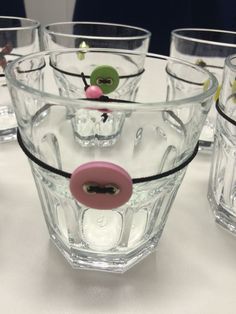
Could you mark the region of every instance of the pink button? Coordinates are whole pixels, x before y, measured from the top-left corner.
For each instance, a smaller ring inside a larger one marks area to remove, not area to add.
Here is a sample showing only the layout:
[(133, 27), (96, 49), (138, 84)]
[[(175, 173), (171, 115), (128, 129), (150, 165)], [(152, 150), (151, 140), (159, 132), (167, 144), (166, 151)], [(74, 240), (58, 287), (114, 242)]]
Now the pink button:
[(132, 194), (132, 180), (128, 173), (124, 169), (117, 165), (107, 162), (97, 161), (95, 162), (90, 162), (82, 165), (75, 169), (70, 180), (70, 189), (73, 196), (81, 203), (86, 206), (97, 209), (112, 209), (123, 205), (129, 200)]

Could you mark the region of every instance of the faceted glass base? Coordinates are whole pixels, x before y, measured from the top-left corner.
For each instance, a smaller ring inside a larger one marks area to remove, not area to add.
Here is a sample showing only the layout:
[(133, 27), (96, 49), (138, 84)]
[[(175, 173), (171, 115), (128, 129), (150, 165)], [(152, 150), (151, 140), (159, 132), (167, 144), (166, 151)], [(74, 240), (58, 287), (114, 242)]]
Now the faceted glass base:
[(124, 273), (151, 253), (155, 250), (157, 246), (162, 233), (163, 229), (151, 239), (145, 243), (141, 246), (137, 247), (137, 249), (125, 254), (122, 258), (120, 254), (103, 254), (105, 253), (97, 254), (92, 254), (86, 255), (86, 253), (77, 249), (70, 249), (66, 246), (58, 239), (56, 235), (51, 233), (51, 240), (74, 269), (94, 270), (101, 271), (111, 272), (116, 273)]
[(233, 234), (236, 235), (236, 216), (231, 213), (225, 208), (220, 204), (217, 204), (212, 190), (210, 189), (209, 188), (208, 195), (208, 199), (212, 208), (216, 223), (217, 223), (222, 227)]
[(2, 131), (4, 130), (0, 130), (0, 143), (3, 142), (7, 142), (11, 141), (16, 140), (16, 138), (17, 128), (11, 128), (13, 129), (9, 129)]
[(16, 130), (17, 124), (15, 116), (15, 115), (12, 108), (8, 106), (0, 106), (0, 142), (6, 142), (11, 141), (16, 139), (16, 134), (17, 128)]

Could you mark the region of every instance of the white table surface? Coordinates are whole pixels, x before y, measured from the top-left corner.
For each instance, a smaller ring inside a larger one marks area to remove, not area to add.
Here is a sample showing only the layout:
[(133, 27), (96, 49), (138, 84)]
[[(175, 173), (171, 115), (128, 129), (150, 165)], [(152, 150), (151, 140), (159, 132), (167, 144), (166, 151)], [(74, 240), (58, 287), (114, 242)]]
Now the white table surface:
[(80, 270), (73, 270), (68, 263), (50, 241), (31, 173), (26, 157), (20, 150), (16, 142), (0, 144), (0, 307), (0, 313), (5, 314), (17, 313), (30, 314), (44, 313), (51, 314), (122, 313), (194, 314), (208, 314), (213, 313), (236, 314), (236, 238), (216, 225), (213, 219), (206, 196), (207, 190), (210, 160), (208, 156), (199, 154), (190, 165), (172, 208), (157, 251), (149, 256), (124, 274), (117, 274)]

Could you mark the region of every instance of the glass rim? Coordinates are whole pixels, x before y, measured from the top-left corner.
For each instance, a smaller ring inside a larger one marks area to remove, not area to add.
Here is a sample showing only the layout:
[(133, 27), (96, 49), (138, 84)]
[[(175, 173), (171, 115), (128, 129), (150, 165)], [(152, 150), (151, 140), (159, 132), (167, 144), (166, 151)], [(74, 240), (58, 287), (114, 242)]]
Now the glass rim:
[(234, 71), (236, 71), (236, 64), (233, 64), (232, 61), (234, 59), (236, 59), (236, 54), (232, 54), (234, 55), (231, 55), (227, 57), (226, 56), (225, 63), (226, 66)]
[(204, 44), (213, 44), (217, 46), (228, 47), (236, 48), (236, 44), (224, 42), (209, 40), (202, 39), (193, 37), (193, 36), (182, 35), (177, 32), (184, 32), (182, 31), (191, 32), (202, 32), (228, 34), (235, 35), (236, 38), (236, 32), (227, 30), (216, 29), (198, 28), (179, 28), (171, 31), (171, 35), (174, 37), (190, 41), (192, 41)]
[[(52, 34), (57, 36), (61, 36), (73, 38), (79, 38), (77, 37), (90, 39), (109, 40), (134, 40), (141, 39), (150, 38), (151, 36), (152, 35), (150, 31), (144, 28), (134, 26), (130, 25), (114, 23), (101, 22), (83, 21), (76, 21), (72, 22), (61, 22), (51, 23), (47, 24), (42, 27), (42, 31), (43, 33)], [(80, 35), (70, 34), (52, 31), (47, 28), (51, 26), (70, 25), (78, 25), (89, 25), (110, 26), (114, 26), (123, 28), (127, 28), (141, 31), (145, 34), (142, 35), (128, 36), (117, 37), (111, 36), (102, 36), (84, 35)]]
[(27, 21), (31, 23), (32, 25), (27, 26), (9, 27), (0, 27), (0, 31), (12, 31), (19, 30), (32, 29), (40, 27), (40, 22), (36, 20), (22, 17), (8, 16), (1, 16), (0, 14), (0, 19), (12, 20)]
[[(153, 111), (173, 108), (173, 105), (178, 106), (206, 100), (214, 95), (218, 86), (218, 82), (215, 76), (207, 70), (199, 66), (177, 58), (151, 53), (143, 53), (126, 50), (120, 50), (100, 48), (91, 48), (87, 51), (96, 52), (104, 52), (111, 53), (113, 52), (134, 55), (144, 55), (149, 58), (174, 61), (188, 66), (208, 75), (208, 80), (212, 83), (208, 89), (204, 90), (200, 93), (191, 97), (185, 97), (180, 99), (168, 101), (137, 102), (115, 101), (109, 101), (109, 108), (116, 110), (133, 110), (146, 111), (150, 110)], [(5, 70), (5, 75), (8, 83), (16, 88), (40, 98), (44, 99), (50, 103), (59, 104), (61, 103), (74, 106), (78, 106), (78, 104), (83, 108), (93, 107), (95, 109), (104, 108), (104, 101), (95, 101), (83, 98), (79, 99), (70, 98), (42, 91), (28, 86), (17, 79), (14, 74), (14, 70), (17, 66), (20, 63), (33, 58), (49, 56), (53, 54), (79, 52), (84, 52), (84, 49), (73, 49), (54, 50), (48, 51), (43, 51), (26, 55), (18, 58), (8, 64)]]

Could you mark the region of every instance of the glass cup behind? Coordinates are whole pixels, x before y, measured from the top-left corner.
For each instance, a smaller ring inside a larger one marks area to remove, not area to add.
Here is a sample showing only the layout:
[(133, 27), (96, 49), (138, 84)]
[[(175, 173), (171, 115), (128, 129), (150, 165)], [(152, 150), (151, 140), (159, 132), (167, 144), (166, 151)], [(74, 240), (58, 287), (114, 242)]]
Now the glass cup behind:
[[(126, 25), (110, 23), (92, 22), (85, 22), (82, 21), (78, 22), (62, 22), (45, 25), (42, 30), (43, 36), (43, 40), (45, 49), (53, 50), (67, 48), (82, 48), (86, 51), (89, 48), (107, 48), (131, 50), (147, 53), (151, 36), (151, 32), (145, 29), (138, 27)], [(83, 59), (83, 52), (79, 56)]]
[(30, 53), (39, 51), (39, 43), (38, 36), (39, 22), (25, 18), (15, 17), (0, 16), (0, 142), (4, 142), (12, 140), (16, 138), (16, 130), (17, 124), (13, 108), (11, 103), (11, 99), (8, 90), (5, 78), (5, 69), (8, 63), (15, 59), (19, 57)]
[[(113, 98), (122, 95), (122, 99), (130, 100), (134, 100), (136, 92), (131, 86), (137, 85), (139, 78), (139, 73), (142, 73), (145, 56), (148, 50), (151, 34), (148, 30), (134, 26), (110, 23), (92, 22), (62, 22), (45, 25), (42, 30), (44, 46), (46, 50), (53, 50), (65, 48), (81, 48), (76, 57), (77, 61), (80, 60), (80, 72), (84, 72), (85, 76), (89, 76), (95, 67), (93, 58), (89, 58), (92, 54), (86, 54), (90, 48), (95, 48), (122, 49), (134, 51), (138, 51), (141, 53), (126, 60), (122, 59), (122, 64), (117, 59), (115, 69), (121, 74), (121, 78), (119, 86), (112, 95), (108, 94)], [(75, 137), (81, 144), (88, 147), (96, 145), (107, 146), (114, 145), (119, 137), (125, 118), (123, 113), (114, 114), (110, 113), (106, 125), (101, 121), (100, 115), (95, 112), (88, 112), (81, 110), (79, 117), (72, 120)], [(61, 60), (62, 56), (55, 63), (55, 69), (54, 73), (57, 79), (57, 84), (62, 96), (67, 96), (69, 92), (71, 97), (82, 97), (81, 94), (84, 95), (84, 85), (81, 85), (82, 79), (74, 75), (75, 71), (76, 60), (70, 59), (70, 64), (67, 64), (67, 60)], [(101, 59), (96, 61), (96, 66), (106, 64), (104, 65), (114, 64), (113, 60), (109, 60), (109, 55), (101, 54)], [(66, 86), (70, 83), (70, 89)], [(72, 114), (68, 110), (68, 115)], [(58, 61), (60, 64), (58, 68)]]
[[(170, 55), (173, 57), (180, 58), (201, 66), (207, 69), (213, 73), (221, 84), (223, 71), (224, 62), (226, 57), (236, 52), (236, 32), (208, 29), (182, 28), (184, 29), (177, 29), (172, 31), (171, 38)], [(216, 110), (214, 105), (213, 105), (208, 115), (200, 137), (200, 149), (205, 152), (212, 152), (214, 137), (216, 117)], [(221, 85), (219, 86), (218, 90), (215, 96), (215, 102), (219, 96)]]
[[(213, 75), (204, 69), (181, 60), (150, 54), (145, 57), (145, 71), (141, 74), (135, 102), (122, 99), (122, 95), (112, 98), (86, 99), (60, 95), (52, 66), (50, 60), (55, 60), (59, 56), (74, 60), (80, 50), (76, 49), (33, 54), (15, 61), (9, 65), (6, 74), (19, 126), (19, 143), (28, 156), (51, 239), (74, 268), (92, 269), (116, 272), (124, 272), (153, 251), (157, 246), (166, 222), (171, 207), (188, 165), (196, 152), (196, 146), (205, 120), (217, 88), (217, 81)], [(115, 115), (124, 114), (123, 126), (119, 137), (115, 143), (107, 147), (98, 145), (87, 147), (78, 142), (74, 134), (72, 121), (81, 110), (102, 114), (108, 111)], [(88, 52), (96, 63), (102, 53), (113, 56), (114, 64), (109, 64), (115, 68), (117, 57), (132, 59), (140, 53), (121, 50), (94, 49)]]
[(234, 234), (236, 234), (236, 193), (235, 189), (236, 183), (236, 175), (235, 171), (236, 167), (236, 91), (236, 55), (227, 57), (225, 62), (223, 79), (222, 84), (222, 89), (217, 107), (218, 112), (217, 116), (215, 137), (210, 176), (209, 180), (208, 197), (216, 222), (220, 225)]
[[(145, 54), (141, 53), (131, 54), (127, 57), (127, 53), (110, 53), (108, 49), (106, 52), (92, 49), (88, 49), (84, 54), (83, 59), (78, 58), (80, 51), (77, 54), (73, 53), (54, 53), (50, 59), (50, 65), (52, 66), (56, 84), (59, 92), (61, 96), (76, 99), (94, 97), (91, 91), (95, 86), (100, 89), (100, 96), (127, 101), (135, 100), (139, 86), (139, 82), (144, 71), (144, 66)], [(119, 138), (124, 124), (125, 119), (129, 112), (127, 111), (104, 111), (80, 109), (75, 112), (69, 107), (67, 111), (68, 119), (70, 116), (75, 139), (84, 147), (101, 146), (107, 147), (115, 144)]]

